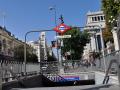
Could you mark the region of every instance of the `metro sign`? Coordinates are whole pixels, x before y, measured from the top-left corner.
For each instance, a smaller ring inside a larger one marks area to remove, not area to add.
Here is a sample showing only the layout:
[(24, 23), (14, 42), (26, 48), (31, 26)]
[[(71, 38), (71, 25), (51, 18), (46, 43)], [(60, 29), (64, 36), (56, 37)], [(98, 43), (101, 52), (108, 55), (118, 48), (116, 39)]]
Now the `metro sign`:
[(53, 29), (55, 30), (55, 31), (59, 33), (63, 34), (72, 28), (68, 26), (63, 23), (62, 23)]

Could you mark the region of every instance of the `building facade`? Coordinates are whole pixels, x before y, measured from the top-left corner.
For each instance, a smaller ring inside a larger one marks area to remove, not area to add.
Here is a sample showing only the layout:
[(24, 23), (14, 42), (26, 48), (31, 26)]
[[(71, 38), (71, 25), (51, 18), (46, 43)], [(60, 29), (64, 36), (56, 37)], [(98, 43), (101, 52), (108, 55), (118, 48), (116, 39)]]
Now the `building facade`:
[[(48, 47), (46, 41), (47, 43), (46, 39), (46, 35), (45, 32), (41, 32), (39, 38), (39, 40), (37, 41), (29, 41), (28, 44), (33, 47), (34, 51), (33, 49), (34, 53), (35, 54), (36, 54), (38, 58), (38, 62), (42, 61), (43, 60), (47, 60), (48, 56), (47, 58), (47, 54), (51, 54), (50, 53), (49, 50), (50, 52), (50, 48)], [(49, 53), (47, 53), (47, 52), (48, 52)]]
[(40, 35), (39, 39), (40, 45), (40, 60), (47, 60), (48, 56), (47, 58), (47, 50), (48, 52), (47, 48), (47, 44), (46, 41), (47, 43), (46, 38), (46, 33), (45, 32), (41, 32)]
[(98, 52), (102, 50), (102, 42), (103, 44), (101, 37), (101, 30), (102, 32), (105, 28), (105, 17), (103, 13), (103, 11), (91, 12), (90, 11), (87, 13), (87, 17), (86, 24), (84, 30), (85, 30), (89, 31), (87, 32), (90, 33), (90, 43), (87, 43), (85, 47), (84, 46), (84, 50), (83, 57), (85, 57), (85, 59), (89, 59), (89, 56), (90, 52)]
[(16, 37), (15, 39), (15, 36), (11, 34), (12, 33), (7, 30), (7, 29), (0, 26), (0, 58), (3, 59), (13, 59), (14, 57), (14, 53), (15, 47), (20, 46), (18, 45), (22, 45), (25, 43), (23, 42), (22, 41), (17, 39)]
[(38, 60), (39, 63), (40, 61), (40, 45), (39, 41), (28, 41), (30, 42), (26, 42), (33, 48), (33, 52), (36, 56), (37, 54)]

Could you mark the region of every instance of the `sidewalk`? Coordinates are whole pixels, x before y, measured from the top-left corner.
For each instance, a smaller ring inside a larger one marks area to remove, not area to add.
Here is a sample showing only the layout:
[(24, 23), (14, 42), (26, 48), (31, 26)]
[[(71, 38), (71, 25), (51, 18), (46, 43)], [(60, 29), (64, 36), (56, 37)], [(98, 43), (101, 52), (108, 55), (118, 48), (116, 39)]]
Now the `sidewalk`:
[[(101, 84), (103, 82), (105, 75), (105, 73), (104, 72), (96, 71), (95, 70), (95, 74), (96, 84)], [(108, 83), (110, 84), (114, 84), (118, 85), (119, 84), (118, 80), (118, 76), (114, 76), (113, 74), (110, 74), (110, 78)]]

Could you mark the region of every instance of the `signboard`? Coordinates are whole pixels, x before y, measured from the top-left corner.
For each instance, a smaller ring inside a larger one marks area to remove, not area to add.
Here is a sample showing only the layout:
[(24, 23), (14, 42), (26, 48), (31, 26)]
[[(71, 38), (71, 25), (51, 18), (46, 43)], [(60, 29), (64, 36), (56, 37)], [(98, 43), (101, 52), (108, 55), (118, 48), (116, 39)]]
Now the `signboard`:
[(69, 81), (73, 81), (80, 80), (79, 76), (63, 76), (63, 78)]
[(69, 30), (71, 30), (71, 27), (68, 26), (63, 23), (62, 23), (53, 29), (55, 30), (55, 31), (61, 34), (63, 34)]
[(56, 38), (71, 38), (71, 35), (63, 35), (61, 36), (56, 36)]

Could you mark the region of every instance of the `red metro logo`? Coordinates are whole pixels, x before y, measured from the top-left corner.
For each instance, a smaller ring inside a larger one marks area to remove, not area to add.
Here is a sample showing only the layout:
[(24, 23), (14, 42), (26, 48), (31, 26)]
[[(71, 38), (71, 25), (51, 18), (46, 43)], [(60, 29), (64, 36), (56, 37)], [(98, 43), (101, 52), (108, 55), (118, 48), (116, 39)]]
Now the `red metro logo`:
[(55, 31), (61, 34), (63, 34), (69, 30), (71, 29), (71, 27), (66, 25), (63, 23), (62, 23), (53, 29), (55, 30)]

